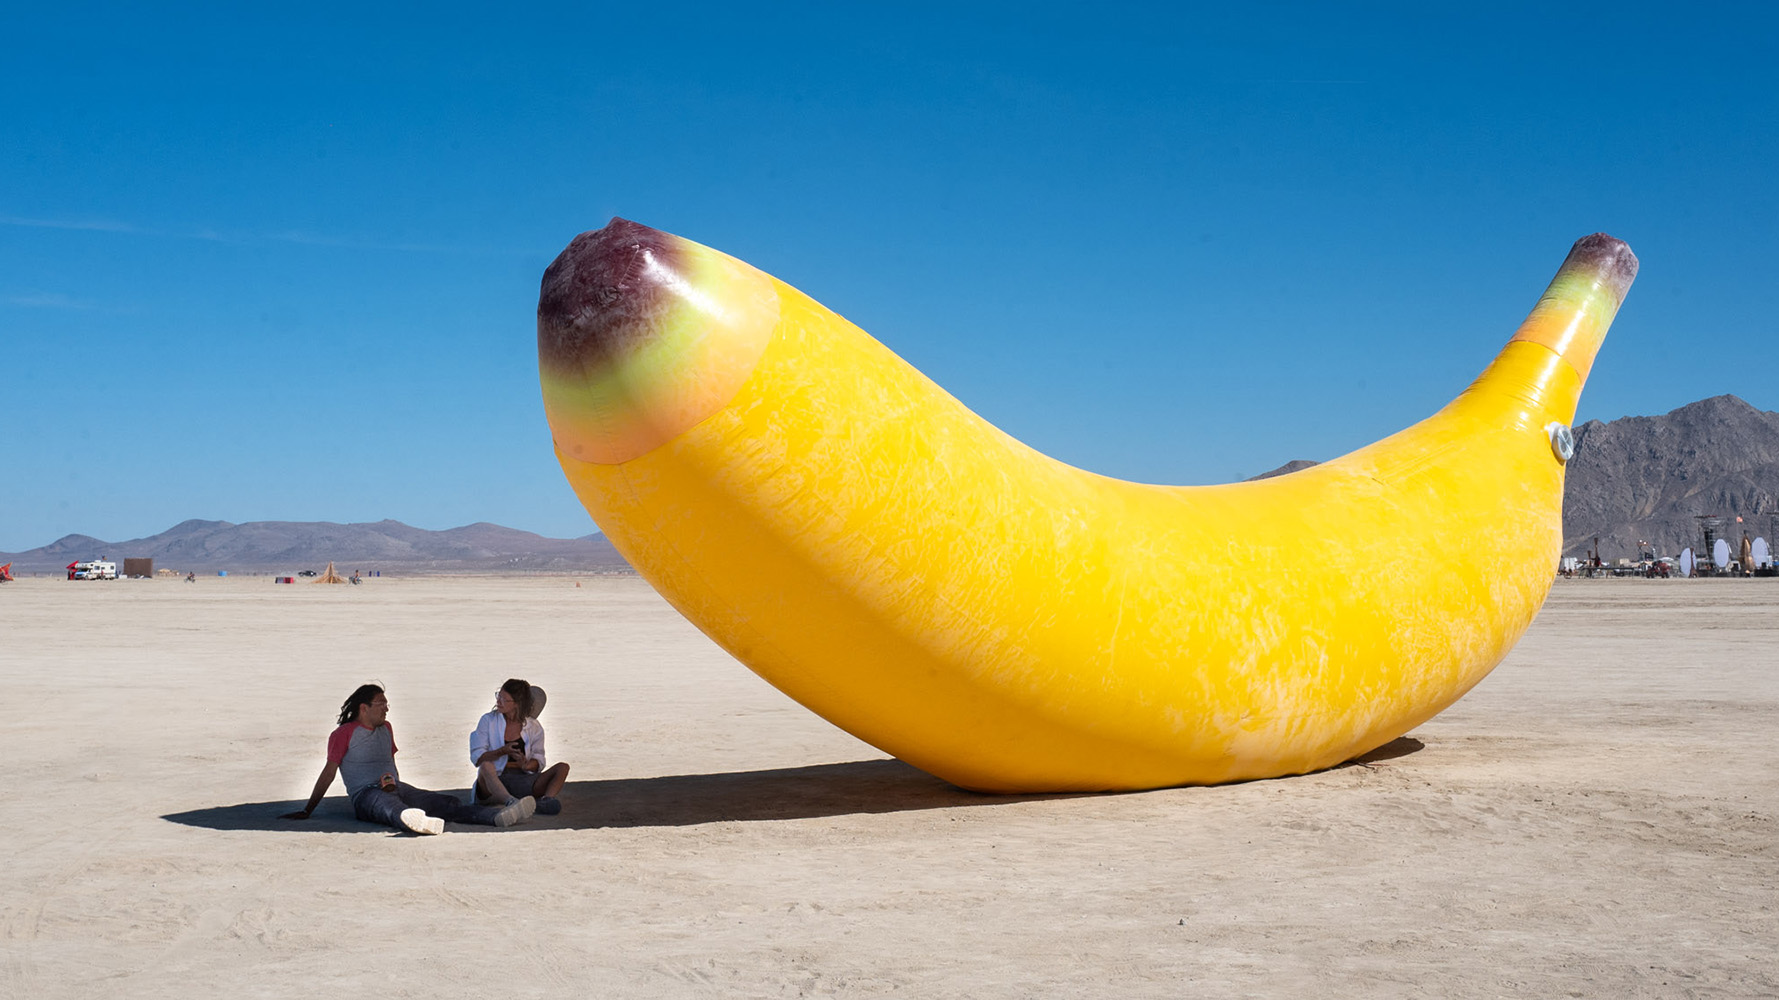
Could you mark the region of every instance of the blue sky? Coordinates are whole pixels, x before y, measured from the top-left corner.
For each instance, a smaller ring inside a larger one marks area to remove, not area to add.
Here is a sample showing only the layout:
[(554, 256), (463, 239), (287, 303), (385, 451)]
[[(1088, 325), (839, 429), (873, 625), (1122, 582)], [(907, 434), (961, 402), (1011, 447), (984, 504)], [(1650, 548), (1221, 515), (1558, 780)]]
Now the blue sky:
[(0, 91), (0, 550), (23, 550), (75, 531), (114, 541), (160, 531), (182, 519), (399, 520), (434, 529), (483, 520), (565, 537), (594, 529), (555, 466), (536, 382), (534, 312), (540, 272), (571, 237), (620, 215), (712, 245), (774, 272), (860, 324), (999, 426), (1060, 459), (1113, 476), (1166, 483), (1238, 479), (1299, 457), (1327, 459), (1416, 421), (1460, 390), (1510, 335), (1576, 237), (1601, 229), (1631, 241), (1644, 267), (1594, 370), (1578, 420), (1656, 413), (1720, 392), (1779, 410), (1773, 262), (1779, 259), (1779, 26), (1764, 7), (1722, 7), (1694, 17), (1636, 5), (1553, 14), (1544, 5), (1442, 14), (1432, 5), (905, 6), (862, 13), (823, 7), (517, 7), (444, 6), (165, 10), (43, 5), (10, 13)]

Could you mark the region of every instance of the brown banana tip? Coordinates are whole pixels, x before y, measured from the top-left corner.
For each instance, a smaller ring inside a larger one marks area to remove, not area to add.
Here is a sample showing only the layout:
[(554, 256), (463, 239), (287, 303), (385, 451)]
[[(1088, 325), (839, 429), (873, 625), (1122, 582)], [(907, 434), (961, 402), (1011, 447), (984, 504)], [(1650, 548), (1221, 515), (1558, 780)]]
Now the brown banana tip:
[(1621, 302), (1638, 273), (1639, 261), (1626, 242), (1604, 233), (1596, 233), (1580, 238), (1573, 246), (1564, 265), (1565, 270), (1570, 268), (1585, 269), (1594, 273), (1613, 289), (1616, 298)]
[(577, 235), (543, 273), (537, 314), (540, 363), (554, 368), (570, 368), (616, 355), (648, 336), (655, 327), (651, 320), (670, 304), (671, 294), (661, 287), (661, 276), (678, 270), (679, 241), (670, 235), (621, 218), (613, 218), (606, 227)]

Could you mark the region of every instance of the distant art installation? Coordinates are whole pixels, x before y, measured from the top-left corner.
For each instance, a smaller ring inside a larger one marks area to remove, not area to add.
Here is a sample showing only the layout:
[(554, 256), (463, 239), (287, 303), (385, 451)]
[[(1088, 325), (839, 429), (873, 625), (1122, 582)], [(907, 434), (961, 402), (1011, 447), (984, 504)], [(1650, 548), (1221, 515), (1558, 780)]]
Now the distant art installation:
[(1148, 486), (1099, 476), (1047, 458), (990, 425), (870, 336), (791, 286), (716, 250), (621, 219), (575, 238), (544, 274), (537, 317), (542, 393), (559, 460), (577, 494), (616, 549), (688, 619), (766, 680), (841, 729), (962, 787), (997, 793), (1131, 789), (1269, 777), (1323, 769), (1382, 745), (1443, 710), (1483, 678), (1525, 632), (1548, 592), (1560, 554), (1563, 481), (1576, 402), (1596, 352), (1638, 268), (1627, 245), (1602, 233), (1580, 239), (1507, 347), (1457, 399), (1423, 422), (1336, 460), (1268, 480), (1203, 487)]

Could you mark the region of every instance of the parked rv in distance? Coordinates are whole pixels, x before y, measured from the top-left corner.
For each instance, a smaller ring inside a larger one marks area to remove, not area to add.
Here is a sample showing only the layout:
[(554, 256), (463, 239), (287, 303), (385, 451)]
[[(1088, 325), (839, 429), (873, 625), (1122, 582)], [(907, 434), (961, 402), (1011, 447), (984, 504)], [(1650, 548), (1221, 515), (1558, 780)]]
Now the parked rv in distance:
[(117, 580), (117, 563), (101, 560), (71, 562), (67, 567), (69, 580)]

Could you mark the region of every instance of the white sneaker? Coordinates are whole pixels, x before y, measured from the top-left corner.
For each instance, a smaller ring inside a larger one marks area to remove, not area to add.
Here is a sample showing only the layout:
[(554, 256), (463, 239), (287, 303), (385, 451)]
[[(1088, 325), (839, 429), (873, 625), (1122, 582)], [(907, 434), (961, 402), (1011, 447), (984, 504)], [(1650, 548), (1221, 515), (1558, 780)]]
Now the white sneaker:
[(503, 828), (511, 826), (529, 819), (536, 811), (536, 802), (534, 798), (529, 796), (510, 802), (498, 812), (494, 818), (494, 826)]
[(444, 820), (427, 815), (421, 808), (408, 808), (401, 812), (399, 818), (403, 826), (408, 830), (416, 834), (427, 835), (434, 835), (444, 833)]

